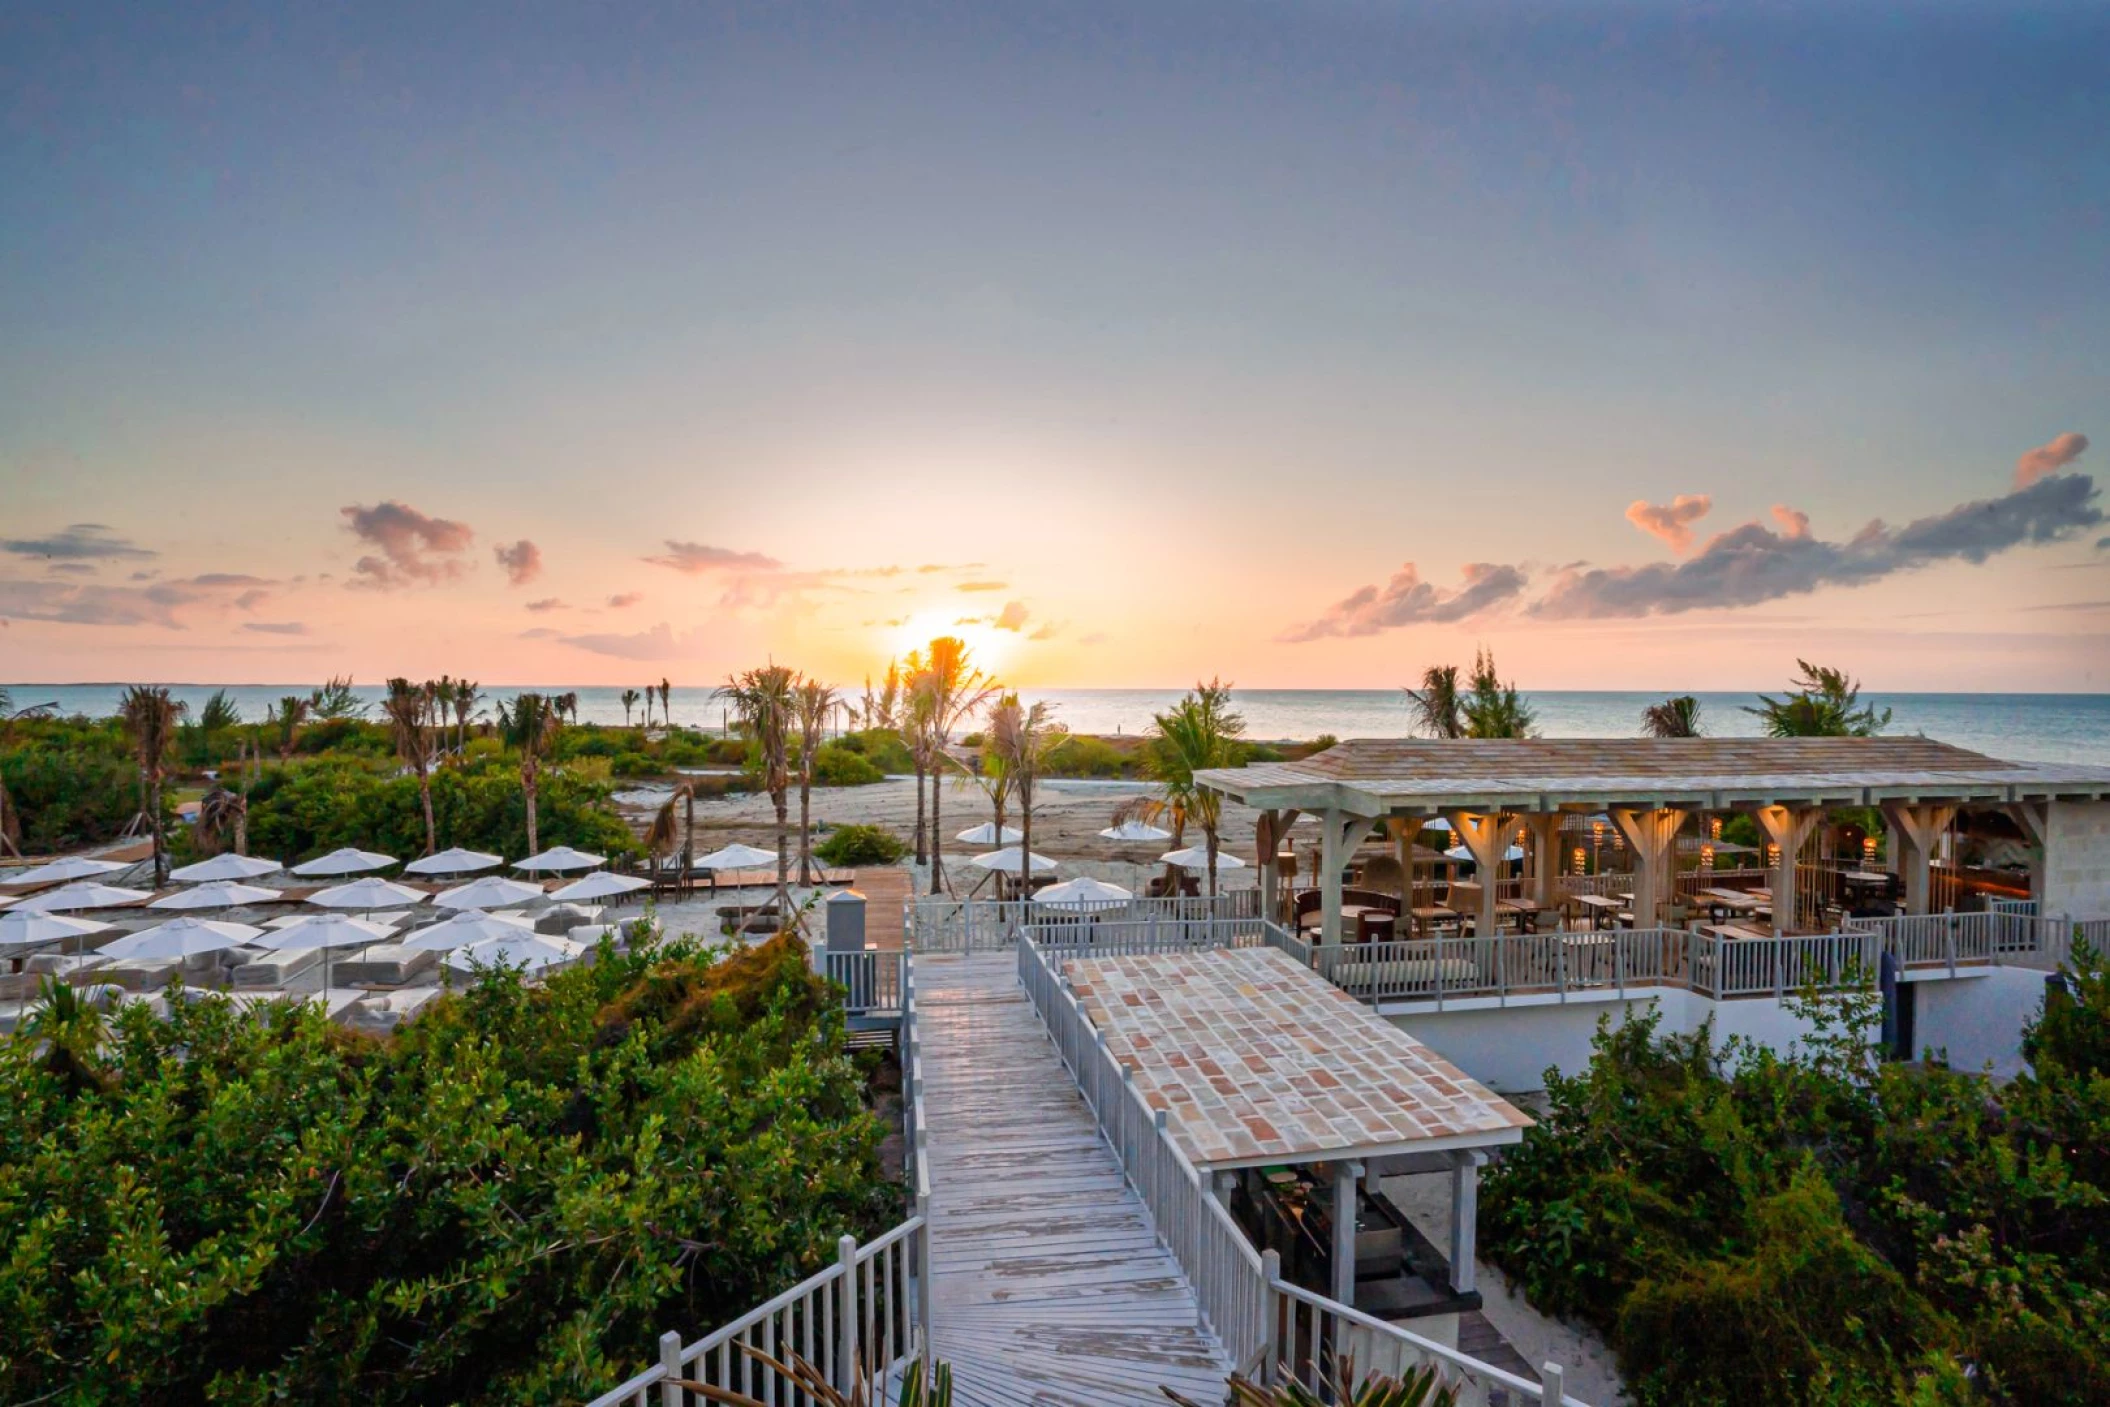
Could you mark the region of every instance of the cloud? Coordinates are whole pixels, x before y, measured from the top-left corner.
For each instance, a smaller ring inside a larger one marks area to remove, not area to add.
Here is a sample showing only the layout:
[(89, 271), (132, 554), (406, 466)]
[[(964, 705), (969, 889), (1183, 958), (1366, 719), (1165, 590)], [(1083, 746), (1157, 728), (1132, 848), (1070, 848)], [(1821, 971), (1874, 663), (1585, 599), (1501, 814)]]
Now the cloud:
[(10, 539), (0, 540), (0, 550), (15, 555), (65, 560), (112, 559), (145, 559), (159, 556), (157, 552), (139, 547), (128, 539), (115, 535), (107, 525), (95, 523), (78, 523), (40, 538)]
[(2056, 473), (2074, 462), (2088, 449), (2090, 442), (2086, 435), (2075, 432), (2065, 432), (2043, 445), (2025, 452), (2017, 461), (2014, 484), (2016, 489), (2026, 489), (2043, 478)]
[(1106, 632), (1100, 631), (1095, 631), (1080, 637), (1078, 643), (1082, 645), (1098, 645), (1106, 642), (1109, 638)]
[(1000, 591), (1006, 589), (1008, 583), (996, 581), (971, 581), (957, 584), (956, 589), (962, 592), (985, 592)]
[(1029, 634), (1028, 639), (1034, 641), (1045, 641), (1057, 638), (1063, 628), (1062, 623), (1050, 622), (1044, 624)]
[(1703, 494), (1680, 494), (1669, 504), (1651, 504), (1644, 500), (1635, 500), (1626, 510), (1625, 517), (1638, 528), (1660, 539), (1674, 551), (1682, 552), (1689, 548), (1694, 538), (1691, 525), (1711, 511), (1711, 496)]
[(1013, 600), (1008, 602), (990, 623), (997, 628), (1014, 632), (1022, 630), (1028, 619), (1030, 613), (1021, 601)]
[(639, 592), (611, 594), (605, 602), (608, 607), (614, 609), (624, 609), (639, 603), (643, 598), (643, 593)]
[(1519, 566), (1472, 562), (1463, 568), (1463, 583), (1455, 590), (1446, 591), (1420, 579), (1415, 563), (1407, 562), (1384, 587), (1366, 586), (1336, 603), (1316, 620), (1284, 630), (1277, 638), (1286, 642), (1304, 642), (1332, 636), (1364, 637), (1407, 625), (1452, 623), (1466, 619), (1518, 596), (1526, 585), (1526, 576)]
[(380, 556), (364, 555), (354, 563), (355, 579), (347, 584), (355, 588), (386, 590), (420, 583), (430, 585), (457, 578), (465, 568), (457, 556), (471, 544), (474, 534), (465, 523), (428, 516), (398, 501), (391, 500), (369, 507), (354, 505), (340, 509), (348, 532), (379, 550)]
[(1800, 514), (1783, 520), (1784, 533), (1753, 522), (1714, 536), (1695, 556), (1681, 562), (1564, 572), (1529, 612), (1543, 619), (1622, 618), (1754, 605), (1831, 586), (1857, 585), (1945, 560), (1978, 563), (2016, 546), (2056, 542), (2103, 521), (2093, 480), (2080, 474), (2048, 477), (1996, 499), (1971, 502), (1893, 529), (1876, 520), (1848, 540), (1833, 542), (1811, 537)]
[(50, 574), (85, 576), (97, 575), (98, 568), (90, 563), (75, 561), (57, 561), (49, 565), (46, 569)]
[(105, 626), (152, 626), (172, 630), (183, 630), (182, 610), (195, 605), (232, 605), (246, 610), (268, 596), (269, 579), (238, 574), (211, 573), (136, 587), (47, 580), (0, 580), (0, 617), (54, 623)]
[(506, 571), (510, 585), (517, 587), (534, 581), (541, 573), (543, 563), (540, 548), (530, 540), (521, 539), (509, 545), (501, 544), (494, 547), (494, 558), (499, 566)]
[(586, 634), (557, 636), (563, 643), (600, 655), (636, 661), (658, 661), (676, 658), (683, 654), (683, 648), (668, 624), (661, 622), (649, 630), (631, 634)]
[(1771, 505), (1770, 513), (1781, 526), (1782, 535), (1791, 539), (1802, 539), (1810, 536), (1810, 520), (1807, 513), (1783, 504)]
[(551, 628), (543, 627), (538, 627), (519, 632), (519, 638), (536, 640), (553, 639), (561, 638), (561, 632)]
[(526, 603), (526, 609), (531, 612), (542, 613), (567, 608), (565, 603), (559, 598), (552, 597), (540, 599)]
[(773, 571), (781, 568), (782, 563), (764, 554), (717, 547), (705, 544), (667, 539), (664, 554), (642, 558), (646, 562), (693, 575), (722, 570)]
[(308, 634), (306, 624), (299, 622), (248, 622), (243, 624), (242, 629), (251, 632), (279, 635), (295, 636)]

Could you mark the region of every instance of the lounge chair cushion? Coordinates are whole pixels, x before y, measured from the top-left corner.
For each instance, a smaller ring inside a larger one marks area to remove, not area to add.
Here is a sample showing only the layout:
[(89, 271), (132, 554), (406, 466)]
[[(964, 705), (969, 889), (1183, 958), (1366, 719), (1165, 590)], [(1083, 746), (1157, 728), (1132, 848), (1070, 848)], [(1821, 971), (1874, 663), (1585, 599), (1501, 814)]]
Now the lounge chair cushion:
[(285, 950), (245, 949), (248, 959), (233, 969), (234, 986), (245, 988), (281, 988), (292, 978), (322, 967), (323, 949), (301, 949)]
[(437, 952), (393, 944), (378, 944), (373, 947), (348, 956), (333, 965), (332, 982), (348, 986), (399, 986), (417, 974), (433, 967), (439, 958)]

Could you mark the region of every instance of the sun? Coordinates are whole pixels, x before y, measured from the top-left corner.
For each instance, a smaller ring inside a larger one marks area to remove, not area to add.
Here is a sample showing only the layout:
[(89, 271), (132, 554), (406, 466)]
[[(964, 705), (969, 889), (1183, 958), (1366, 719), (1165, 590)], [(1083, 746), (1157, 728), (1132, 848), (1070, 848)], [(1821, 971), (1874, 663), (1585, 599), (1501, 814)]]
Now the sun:
[(968, 645), (975, 665), (990, 674), (999, 674), (1008, 662), (1018, 639), (1018, 632), (999, 629), (981, 620), (968, 618), (976, 614), (972, 608), (963, 603), (951, 606), (939, 605), (918, 609), (899, 625), (890, 627), (887, 634), (890, 657), (900, 658), (912, 651), (924, 651), (932, 639), (944, 635), (957, 636)]

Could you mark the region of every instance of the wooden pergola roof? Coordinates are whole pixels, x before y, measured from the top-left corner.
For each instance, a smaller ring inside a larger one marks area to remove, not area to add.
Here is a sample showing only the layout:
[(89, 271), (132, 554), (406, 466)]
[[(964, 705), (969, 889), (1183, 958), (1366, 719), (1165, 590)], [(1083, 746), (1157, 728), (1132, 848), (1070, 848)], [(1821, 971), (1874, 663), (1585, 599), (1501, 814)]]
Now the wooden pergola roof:
[(1777, 804), (1874, 805), (1887, 801), (1999, 804), (2057, 799), (2098, 800), (2110, 795), (2110, 769), (2002, 761), (1922, 737), (1786, 739), (1696, 739), (1350, 740), (1304, 760), (1198, 772), (1200, 783), (1254, 807), (1335, 810), (1358, 815), (1431, 815), (1454, 809), (1547, 812), (1576, 807), (1628, 806), (1721, 809)]

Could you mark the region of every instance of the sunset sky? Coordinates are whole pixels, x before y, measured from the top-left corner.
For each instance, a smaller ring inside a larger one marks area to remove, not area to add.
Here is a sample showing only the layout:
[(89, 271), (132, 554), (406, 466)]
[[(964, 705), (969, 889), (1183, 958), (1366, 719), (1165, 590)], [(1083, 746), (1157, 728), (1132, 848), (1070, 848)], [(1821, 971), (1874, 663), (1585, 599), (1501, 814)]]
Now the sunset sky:
[(2095, 484), (2110, 449), (2110, 6), (1198, 3), (108, 7), (27, 2), (0, 16), (0, 681), (284, 681), (450, 672), (493, 682), (708, 683), (768, 655), (843, 682), (956, 625), (1012, 681), (1043, 685), (1178, 685), (1214, 673), (1252, 687), (1384, 687), (1487, 643), (1527, 688), (1744, 688), (1784, 680), (1798, 654), (1850, 666), (1876, 688), (2110, 690), (2110, 526)]

